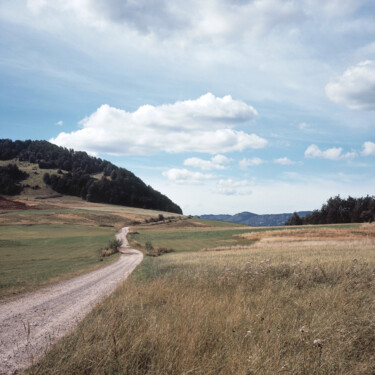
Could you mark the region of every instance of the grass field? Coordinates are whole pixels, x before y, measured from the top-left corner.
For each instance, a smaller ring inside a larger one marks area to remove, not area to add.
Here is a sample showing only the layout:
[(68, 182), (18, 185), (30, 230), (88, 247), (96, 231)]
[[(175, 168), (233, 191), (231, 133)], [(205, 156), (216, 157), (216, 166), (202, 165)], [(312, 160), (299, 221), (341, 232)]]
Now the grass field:
[(159, 247), (172, 248), (176, 251), (197, 251), (203, 249), (201, 248), (219, 246), (224, 244), (227, 245), (250, 244), (254, 242), (253, 240), (249, 240), (232, 236), (244, 233), (244, 229), (237, 229), (220, 227), (216, 228), (212, 228), (185, 230), (167, 230), (145, 229), (138, 229), (138, 234), (130, 234), (130, 240), (135, 241), (143, 245), (147, 242), (151, 242), (155, 246)]
[(6, 297), (23, 292), (32, 290), (50, 283), (71, 277), (85, 271), (93, 269), (115, 258), (105, 258), (104, 262), (100, 262), (99, 249), (108, 244), (114, 238), (115, 232), (114, 228), (77, 225), (49, 225), (20, 225), (0, 226), (0, 298)]
[[(327, 230), (341, 231), (359, 228), (360, 224), (347, 224), (326, 226), (322, 225), (317, 227), (309, 226), (300, 227), (251, 227), (230, 223), (210, 220), (190, 219), (184, 227), (176, 226), (175, 222), (171, 227), (163, 225), (157, 225), (150, 227), (137, 227), (130, 233), (129, 238), (132, 242), (132, 244), (142, 249), (146, 242), (150, 242), (156, 247), (172, 248), (176, 251), (190, 251), (207, 250), (211, 248), (246, 246), (258, 241), (261, 237), (268, 238), (274, 234), (278, 237), (278, 233), (296, 235), (295, 238), (299, 238), (298, 233), (313, 233), (318, 228), (320, 234)], [(186, 225), (188, 223), (192, 224), (189, 226)]]
[[(366, 375), (375, 373), (375, 225), (358, 225), (354, 227), (335, 227), (327, 234), (326, 228), (308, 228), (315, 232), (306, 232), (306, 228), (253, 232), (248, 236), (256, 236), (256, 242), (246, 244), (222, 243), (238, 231), (232, 228), (222, 230), (222, 238), (218, 242), (213, 235), (210, 244), (202, 234), (202, 228), (187, 228), (185, 236), (180, 233), (167, 238), (168, 245), (182, 251), (155, 258), (147, 257), (128, 281), (89, 315), (74, 333), (56, 344), (41, 363), (29, 370), (28, 374), (126, 374), (139, 375), (164, 374), (177, 375), (197, 374), (201, 375), (234, 374), (333, 374)], [(162, 243), (161, 229), (154, 228), (153, 238), (150, 229), (139, 230), (138, 240), (152, 239), (157, 244)], [(193, 247), (210, 247), (209, 251), (185, 251), (189, 237)], [(219, 235), (220, 230), (205, 229)]]
[(7, 200), (22, 203), (25, 209), (11, 209), (11, 205), (7, 201), (3, 202), (5, 208), (0, 210), (0, 298), (8, 297), (13, 295), (32, 290), (76, 275), (93, 269), (113, 260), (117, 256), (106, 257), (103, 262), (99, 262), (99, 249), (106, 246), (120, 228), (131, 225), (135, 222), (142, 223), (161, 214), (165, 217), (178, 221), (184, 221), (183, 216), (163, 212), (137, 208), (86, 202), (78, 198), (66, 196), (43, 199), (27, 196), (18, 196)]

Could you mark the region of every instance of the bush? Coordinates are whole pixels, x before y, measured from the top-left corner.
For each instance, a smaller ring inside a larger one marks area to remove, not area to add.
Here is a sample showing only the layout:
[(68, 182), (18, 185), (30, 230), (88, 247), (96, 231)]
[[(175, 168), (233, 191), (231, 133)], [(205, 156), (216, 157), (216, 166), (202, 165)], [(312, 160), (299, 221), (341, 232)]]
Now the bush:
[(100, 250), (100, 256), (101, 258), (112, 255), (119, 252), (119, 250), (122, 245), (122, 241), (117, 239), (110, 241), (107, 247), (103, 249)]
[(153, 250), (154, 250), (154, 248), (151, 242), (150, 241), (146, 241), (145, 246), (146, 250), (149, 252)]

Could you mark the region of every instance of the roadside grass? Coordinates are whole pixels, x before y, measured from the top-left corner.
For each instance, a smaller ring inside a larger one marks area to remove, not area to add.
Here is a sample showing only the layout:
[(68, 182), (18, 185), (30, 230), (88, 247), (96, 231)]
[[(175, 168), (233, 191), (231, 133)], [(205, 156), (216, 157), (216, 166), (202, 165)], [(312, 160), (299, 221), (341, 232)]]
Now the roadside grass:
[(99, 250), (113, 240), (115, 233), (114, 228), (106, 227), (96, 227), (80, 225), (50, 225), (22, 225), (0, 226), (0, 298), (9, 297), (13, 295), (36, 289), (49, 284), (63, 280), (94, 269), (109, 261), (113, 261), (116, 257), (106, 257), (101, 263)]
[[(230, 246), (220, 251), (177, 252), (154, 258), (146, 258), (127, 281), (112, 295), (90, 313), (75, 332), (58, 342), (40, 363), (27, 370), (27, 374), (123, 374), (142, 375), (161, 374), (165, 375), (270, 374), (327, 374), (366, 375), (375, 373), (375, 326), (374, 319), (375, 297), (375, 226), (358, 226), (356, 239), (344, 228), (332, 241), (323, 236), (313, 241), (303, 239), (268, 242), (264, 240), (270, 232), (260, 232), (260, 237), (254, 244), (237, 248)], [(181, 233), (176, 239), (175, 248), (183, 241)], [(197, 232), (189, 230), (186, 236), (196, 237)], [(346, 230), (351, 238), (345, 241)], [(195, 247), (198, 240), (190, 239)], [(156, 242), (163, 238), (153, 237)], [(185, 250), (186, 242), (180, 249)]]

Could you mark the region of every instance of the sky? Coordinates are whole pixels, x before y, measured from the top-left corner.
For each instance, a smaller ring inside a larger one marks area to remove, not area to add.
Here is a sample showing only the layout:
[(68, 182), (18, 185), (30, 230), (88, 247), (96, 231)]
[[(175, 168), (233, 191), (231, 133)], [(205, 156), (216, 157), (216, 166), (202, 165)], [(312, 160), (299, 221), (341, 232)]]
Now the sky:
[(180, 205), (185, 214), (234, 214), (245, 210), (261, 214), (318, 209), (331, 195), (354, 196), (374, 195), (375, 179), (375, 2), (366, 0), (164, 0), (0, 0), (0, 138), (21, 139), (44, 139), (65, 147), (88, 152), (129, 170)]

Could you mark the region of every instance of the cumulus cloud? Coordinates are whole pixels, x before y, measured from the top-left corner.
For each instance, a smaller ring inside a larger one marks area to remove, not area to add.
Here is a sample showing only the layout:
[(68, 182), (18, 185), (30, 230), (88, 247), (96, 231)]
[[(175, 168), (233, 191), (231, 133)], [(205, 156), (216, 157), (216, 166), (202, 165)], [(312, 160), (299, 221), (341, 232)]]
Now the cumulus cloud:
[(56, 125), (61, 126), (63, 125), (63, 121), (61, 120), (57, 122)]
[(230, 163), (230, 159), (223, 155), (219, 154), (209, 159), (211, 160), (206, 160), (199, 158), (195, 157), (189, 158), (184, 161), (184, 165), (202, 169), (203, 170), (222, 169), (226, 169), (228, 164)]
[(326, 85), (326, 94), (331, 100), (337, 103), (346, 105), (348, 108), (358, 110), (375, 110), (375, 61), (366, 60), (358, 64), (347, 69), (342, 76)]
[(284, 165), (293, 165), (297, 163), (291, 160), (287, 157), (281, 157), (283, 158), (278, 158), (273, 161), (277, 164)]
[(262, 159), (257, 157), (255, 157), (250, 159), (246, 158), (244, 158), (238, 162), (241, 169), (247, 169), (248, 167), (261, 165), (262, 164), (266, 162)]
[(252, 193), (252, 186), (253, 188), (255, 182), (254, 179), (250, 180), (241, 180), (223, 179), (218, 181), (217, 188), (219, 193), (226, 195), (248, 195)]
[(342, 152), (343, 149), (341, 147), (337, 147), (329, 148), (323, 151), (317, 145), (313, 144), (312, 143), (305, 151), (305, 157), (308, 158), (316, 158), (332, 160), (336, 161), (340, 160), (351, 159), (357, 156), (355, 152), (348, 152), (344, 154)]
[(368, 142), (364, 142), (363, 146), (362, 155), (367, 156), (375, 156), (375, 144), (374, 142), (366, 141)]
[(169, 170), (164, 172), (163, 171), (163, 176), (167, 177), (169, 181), (179, 184), (199, 184), (206, 180), (216, 177), (215, 175), (209, 174), (205, 174), (198, 172), (193, 172), (186, 169), (173, 168)]
[(80, 122), (82, 129), (68, 133), (62, 132), (56, 138), (50, 139), (52, 143), (62, 146), (94, 152), (106, 153), (122, 155), (131, 154), (151, 154), (163, 151), (170, 153), (189, 152), (215, 153), (222, 152), (240, 151), (250, 148), (256, 149), (266, 147), (267, 141), (257, 135), (231, 129), (239, 124), (253, 119), (257, 114), (256, 110), (251, 106), (228, 95), (220, 98), (208, 93), (195, 100), (188, 100), (160, 106), (145, 105), (140, 107), (134, 112), (130, 112), (107, 105), (103, 105), (92, 114)]

